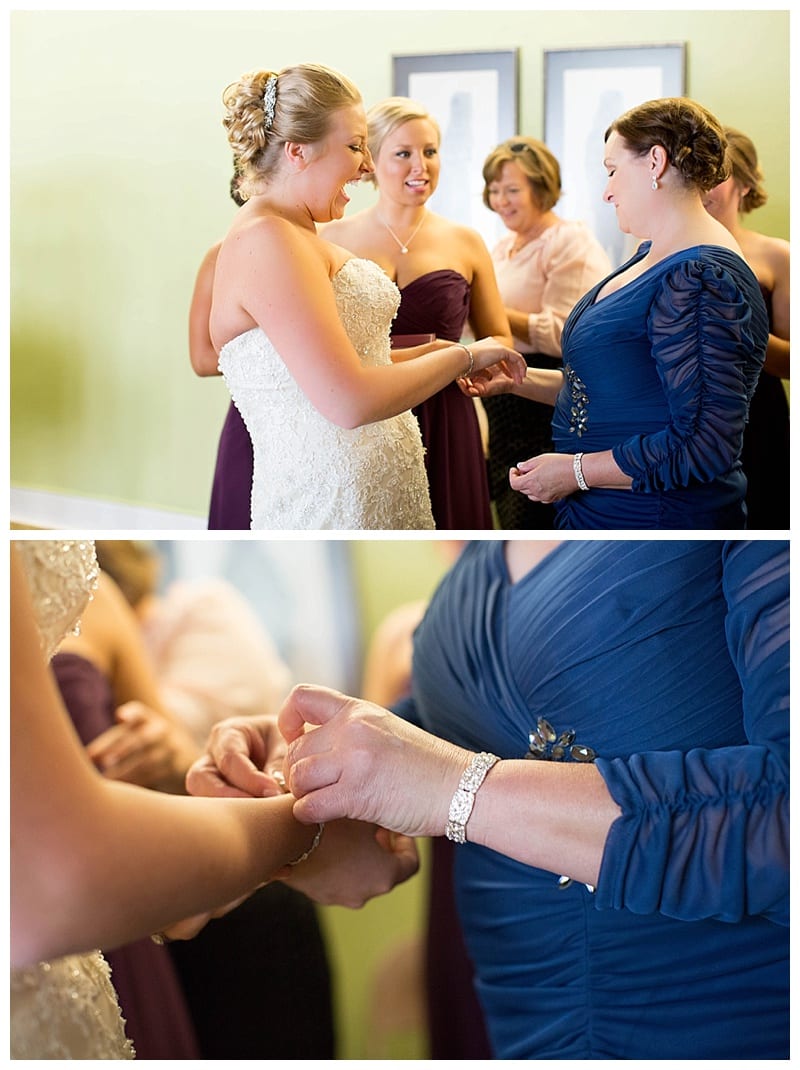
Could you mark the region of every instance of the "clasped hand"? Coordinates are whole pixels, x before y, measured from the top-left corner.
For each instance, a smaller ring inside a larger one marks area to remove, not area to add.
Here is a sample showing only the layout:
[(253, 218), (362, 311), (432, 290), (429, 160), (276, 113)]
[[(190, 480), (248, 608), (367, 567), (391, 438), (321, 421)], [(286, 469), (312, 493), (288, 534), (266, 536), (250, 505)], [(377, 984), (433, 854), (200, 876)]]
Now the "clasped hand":
[(302, 685), (293, 689), (279, 714), (278, 725), (289, 743), (285, 765), (288, 784), (298, 800), (293, 811), (300, 821), (324, 821), (344, 817), (373, 822), (391, 830), (413, 836), (441, 836), (447, 822), (450, 801), (471, 753), (416, 727), (379, 706), (325, 688)]
[[(293, 813), (297, 820), (309, 824), (325, 820), (326, 827), (318, 849), (300, 865), (283, 870), (275, 876), (320, 903), (358, 908), (374, 896), (383, 894), (415, 873), (420, 866), (416, 846), (410, 837), (395, 834), (387, 825), (358, 815), (332, 812), (325, 818), (315, 817), (313, 804), (302, 806), (298, 799)], [(289, 746), (278, 721), (271, 717), (257, 718), (232, 718), (216, 725), (209, 736), (206, 752), (190, 769), (186, 781), (187, 790), (194, 795), (226, 797), (268, 797), (282, 794), (284, 789), (280, 781), (285, 777), (288, 790), (295, 791), (294, 768), (303, 754), (301, 732), (296, 723)], [(320, 691), (326, 695), (339, 695), (322, 689), (295, 689), (302, 691)], [(335, 817), (357, 817), (357, 821), (335, 821)], [(285, 708), (293, 708), (291, 695)]]
[(520, 463), (509, 471), (509, 481), (511, 488), (525, 495), (532, 501), (544, 503), (551, 503), (569, 496), (577, 490), (572, 455), (565, 454), (545, 453)]
[(469, 347), (474, 361), (474, 370), (470, 377), (462, 376), (458, 381), (463, 392), (476, 397), (482, 392), (474, 386), (477, 382), (496, 380), (508, 384), (506, 390), (523, 382), (527, 372), (527, 364), (524, 358), (516, 351), (507, 347), (492, 336), (470, 343)]

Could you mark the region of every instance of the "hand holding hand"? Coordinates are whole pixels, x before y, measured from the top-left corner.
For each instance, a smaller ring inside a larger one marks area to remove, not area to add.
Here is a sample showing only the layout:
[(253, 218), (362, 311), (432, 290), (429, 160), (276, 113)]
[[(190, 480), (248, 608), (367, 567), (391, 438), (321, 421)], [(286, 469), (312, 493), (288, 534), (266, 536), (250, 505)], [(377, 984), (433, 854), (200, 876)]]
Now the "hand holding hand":
[(191, 766), (186, 777), (186, 788), (191, 795), (226, 797), (271, 797), (283, 793), (283, 788), (272, 776), (272, 770), (281, 770), (286, 750), (286, 744), (273, 717), (250, 718), (236, 717), (219, 722), (213, 727), (206, 744), (206, 753)]
[(321, 905), (337, 905), (359, 910), (369, 899), (386, 893), (415, 874), (420, 866), (414, 839), (360, 821), (336, 821), (326, 825), (319, 847), (307, 860), (288, 869), (288, 874), (282, 878), (286, 884), (302, 892)]
[(550, 503), (564, 498), (578, 490), (574, 472), (572, 454), (541, 454), (512, 468), (509, 473), (509, 480), (511, 488), (524, 494), (532, 501)]
[[(308, 823), (349, 817), (413, 836), (442, 834), (446, 826), (450, 801), (471, 754), (406, 722), (377, 705), (317, 686), (294, 687), (278, 716), (278, 724), (289, 744), (284, 768), (289, 789), (298, 799), (293, 809), (296, 819)], [(317, 725), (312, 731), (306, 731), (306, 725)]]
[(467, 396), (480, 398), (509, 393), (519, 381), (511, 375), (505, 363), (501, 362), (474, 373), (469, 378), (463, 377), (457, 381), (461, 389)]
[(524, 358), (516, 351), (506, 346), (493, 337), (488, 337), (469, 344), (469, 348), (472, 354), (474, 362), (473, 374), (469, 378), (462, 377), (467, 382), (479, 373), (496, 366), (514, 384), (519, 384), (524, 380), (527, 372), (527, 364)]
[(117, 708), (115, 715), (117, 724), (103, 732), (88, 744), (86, 752), (105, 777), (146, 787), (179, 787), (185, 767), (191, 753), (196, 753), (185, 732), (161, 713), (138, 701), (130, 701)]

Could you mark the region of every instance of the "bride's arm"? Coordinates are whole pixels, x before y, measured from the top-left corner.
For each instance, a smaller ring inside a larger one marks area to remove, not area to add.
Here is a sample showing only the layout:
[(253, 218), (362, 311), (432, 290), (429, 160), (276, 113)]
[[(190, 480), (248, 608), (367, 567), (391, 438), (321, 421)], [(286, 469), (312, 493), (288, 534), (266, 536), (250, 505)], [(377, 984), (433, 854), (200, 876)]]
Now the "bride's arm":
[(180, 798), (105, 780), (92, 766), (82, 750), (42, 656), (29, 593), (17, 552), (11, 549), (11, 860), (12, 964), (19, 965), (93, 947), (110, 948), (161, 929), (168, 924), (228, 902), (252, 890), (306, 850), (313, 839), (315, 829), (301, 826), (291, 817), (292, 796), (258, 800)]
[[(463, 346), (453, 343), (413, 358), (381, 367), (364, 367), (339, 317), (323, 244), (316, 245), (285, 221), (272, 217), (238, 233), (235, 248), (222, 250), (218, 263), (216, 287), (227, 297), (229, 312), (238, 301), (239, 311), (264, 330), (303, 393), (320, 413), (338, 426), (352, 428), (394, 416), (413, 407), (467, 372), (471, 364)], [(471, 344), (475, 371), (505, 358), (522, 378), (526, 366), (518, 354), (490, 338)]]

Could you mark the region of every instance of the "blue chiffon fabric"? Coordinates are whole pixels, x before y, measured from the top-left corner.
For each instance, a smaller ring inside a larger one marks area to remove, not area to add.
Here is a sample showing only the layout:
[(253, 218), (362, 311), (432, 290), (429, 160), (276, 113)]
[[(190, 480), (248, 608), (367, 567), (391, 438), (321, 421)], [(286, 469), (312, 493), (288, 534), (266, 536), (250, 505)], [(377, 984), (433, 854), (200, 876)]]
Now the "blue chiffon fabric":
[[(670, 255), (631, 282), (598, 301), (597, 296), (607, 278), (582, 297), (566, 321), (562, 336), (565, 382), (555, 405), (552, 434), (557, 453), (612, 451), (616, 463), (633, 481), (631, 490), (592, 489), (557, 502), (557, 527), (563, 529), (643, 528), (658, 529), (744, 529), (746, 481), (739, 460), (749, 404), (764, 360), (769, 329), (766, 307), (757, 280), (743, 259), (723, 247), (699, 246)], [(650, 247), (646, 242), (615, 275), (641, 260)]]
[(523, 758), (539, 718), (545, 717), (557, 733), (573, 729), (576, 743), (596, 751), (596, 766), (622, 812), (608, 835), (596, 891), (576, 883), (560, 889), (556, 876), (470, 843), (458, 849), (455, 870), (456, 899), (496, 1058), (788, 1058), (788, 542), (669, 541), (565, 541), (520, 580), (510, 582), (502, 542), (471, 542), (436, 594), (414, 640), (413, 696), (398, 711), (433, 733), (473, 750), (489, 750), (504, 758)]

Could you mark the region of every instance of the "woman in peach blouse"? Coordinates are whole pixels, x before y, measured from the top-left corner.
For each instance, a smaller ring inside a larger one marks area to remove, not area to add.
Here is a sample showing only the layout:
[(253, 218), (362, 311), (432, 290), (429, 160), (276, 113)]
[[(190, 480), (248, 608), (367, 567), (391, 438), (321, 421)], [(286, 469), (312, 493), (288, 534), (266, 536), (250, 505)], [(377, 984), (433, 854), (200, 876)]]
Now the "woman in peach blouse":
[[(524, 355), (529, 367), (561, 368), (561, 332), (567, 316), (579, 298), (612, 269), (605, 251), (584, 223), (562, 219), (553, 210), (561, 194), (560, 166), (543, 142), (521, 136), (499, 144), (484, 161), (484, 203), (500, 217), (509, 231), (492, 250), (495, 272), (517, 349)], [(483, 399), (489, 427), (489, 478), (501, 528), (548, 529), (553, 528), (553, 506), (531, 501), (509, 486), (508, 470), (522, 459), (553, 450), (551, 434), (552, 407), (503, 395)]]

